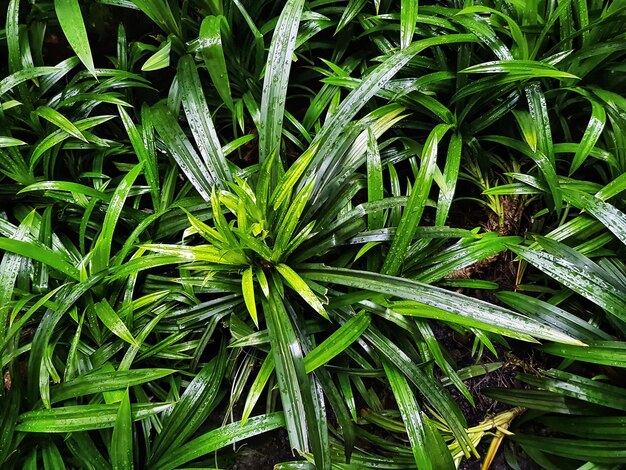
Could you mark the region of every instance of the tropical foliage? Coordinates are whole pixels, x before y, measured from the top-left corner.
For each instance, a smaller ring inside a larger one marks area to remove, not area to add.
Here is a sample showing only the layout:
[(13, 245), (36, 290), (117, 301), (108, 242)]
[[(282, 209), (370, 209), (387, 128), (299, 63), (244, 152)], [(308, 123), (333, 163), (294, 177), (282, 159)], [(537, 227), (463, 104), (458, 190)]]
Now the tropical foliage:
[[(6, 56), (0, 71), (0, 359), (4, 378), (0, 399), (0, 465), (4, 468), (228, 468), (242, 455), (234, 445), (285, 428), (292, 457), (271, 460), (280, 468), (449, 469), (479, 458), (487, 469), (496, 458), (517, 470), (531, 462), (543, 468), (613, 469), (626, 463), (626, 385), (620, 370), (626, 366), (626, 222), (623, 193), (626, 188), (626, 2), (620, 0), (419, 2), (415, 0), (273, 1), (57, 0), (50, 2), (12, 0), (0, 3), (6, 13), (0, 41)], [(501, 386), (490, 378), (515, 370), (518, 375)]]

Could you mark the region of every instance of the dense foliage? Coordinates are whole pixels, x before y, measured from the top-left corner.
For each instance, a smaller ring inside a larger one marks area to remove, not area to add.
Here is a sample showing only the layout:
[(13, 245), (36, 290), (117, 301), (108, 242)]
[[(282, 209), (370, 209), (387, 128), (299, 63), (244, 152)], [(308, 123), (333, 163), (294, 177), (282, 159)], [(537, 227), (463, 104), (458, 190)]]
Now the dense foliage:
[[(286, 0), (101, 0), (9, 1), (0, 2), (5, 21), (0, 40), (4, 56), (0, 66), (0, 356), (4, 378), (0, 394), (0, 467), (5, 468), (228, 468), (246, 453), (233, 446), (286, 429), (291, 456), (271, 459), (283, 469), (449, 469), (480, 458), (486, 469), (495, 458), (514, 469), (614, 469), (626, 463), (626, 288), (624, 191), (626, 187), (626, 0), (548, 1)], [(510, 377), (484, 389), (474, 385), (506, 374)]]

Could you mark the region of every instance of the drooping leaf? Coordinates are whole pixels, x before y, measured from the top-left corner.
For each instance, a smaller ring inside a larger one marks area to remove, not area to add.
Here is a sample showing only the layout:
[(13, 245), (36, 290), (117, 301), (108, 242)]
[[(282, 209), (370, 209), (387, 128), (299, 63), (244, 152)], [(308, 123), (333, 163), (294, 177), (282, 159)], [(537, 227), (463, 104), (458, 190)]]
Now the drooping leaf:
[(222, 99), (229, 109), (233, 110), (234, 106), (231, 94), (230, 83), (224, 55), (221, 33), (222, 25), (226, 20), (224, 17), (216, 16), (207, 16), (202, 22), (200, 27), (199, 38), (201, 45), (201, 53), (212, 81), (217, 91)]
[(433, 310), (425, 309), (423, 315), (419, 313), (420, 308), (416, 306), (409, 307), (405, 313), (443, 319), (447, 321), (454, 321), (455, 316), (477, 322), (476, 326), (491, 329), (496, 328), (499, 333), (510, 335), (529, 340), (533, 336), (565, 343), (581, 344), (581, 342), (537, 322), (529, 318), (498, 306), (439, 288), (423, 284), (403, 278), (378, 274), (355, 270), (335, 268), (309, 268), (300, 272), (303, 276), (312, 280), (335, 283), (360, 289), (364, 289), (413, 301), (417, 304), (429, 306), (441, 312), (441, 317)]
[[(22, 432), (49, 433), (65, 433), (110, 428), (114, 427), (121, 404), (100, 404), (98, 405), (75, 405), (28, 412), (21, 414), (16, 428)], [(130, 416), (133, 421), (145, 419), (171, 409), (173, 405), (169, 403), (155, 403), (153, 404), (132, 404), (130, 410)]]
[(54, 3), (56, 14), (63, 32), (74, 51), (81, 61), (92, 75), (96, 76), (96, 72), (83, 17), (78, 0), (55, 0)]
[(105, 298), (100, 302), (93, 305), (97, 315), (106, 327), (117, 336), (134, 346), (138, 347), (139, 344), (128, 329), (126, 325), (119, 316), (113, 309)]

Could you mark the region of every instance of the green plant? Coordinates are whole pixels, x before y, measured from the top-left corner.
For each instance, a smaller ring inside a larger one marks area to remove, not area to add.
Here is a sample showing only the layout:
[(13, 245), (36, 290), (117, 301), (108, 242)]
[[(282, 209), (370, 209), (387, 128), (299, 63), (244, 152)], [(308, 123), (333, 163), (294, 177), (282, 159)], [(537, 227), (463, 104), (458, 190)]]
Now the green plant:
[[(517, 457), (508, 443), (516, 442), (531, 459), (548, 468), (580, 462), (622, 464), (625, 458), (619, 448), (621, 417), (606, 418), (598, 404), (621, 410), (621, 389), (565, 370), (575, 361), (621, 368), (625, 271), (619, 259), (624, 242), (623, 187), (623, 99), (619, 94), (623, 9), (618, 2), (511, 3), (424, 5), (408, 1), (220, 2), (102, 1), (111, 16), (129, 6), (135, 18), (149, 18), (157, 28), (138, 38), (128, 22), (114, 31), (116, 55), (107, 60), (93, 39), (86, 4), (66, 0), (31, 4), (10, 0), (4, 34), (9, 60), (0, 85), (0, 208), (0, 352), (5, 386), (0, 401), (0, 461), (5, 467), (176, 468), (187, 465), (228, 466), (236, 456), (227, 446), (284, 427), (295, 459), (283, 468), (452, 468), (477, 452), (475, 447), (494, 429), (511, 466)], [(510, 411), (469, 424), (458, 405), (478, 398), (466, 381), (502, 369), (502, 362), (456, 366), (440, 330), (471, 338), (473, 349), (497, 354), (517, 341), (546, 343), (539, 349), (566, 361), (519, 377), (539, 390), (493, 389), (489, 396), (532, 412)], [(542, 234), (527, 244), (521, 232), (459, 228), (454, 218), (454, 198), (476, 203), (457, 182), (465, 178), (477, 184), (504, 227), (506, 198), (519, 197), (521, 210)], [(452, 289), (496, 290), (496, 281), (454, 276), (508, 250), (524, 260), (517, 289), (537, 296), (501, 291), (490, 303)], [(582, 441), (517, 432), (530, 422), (558, 432), (578, 418), (598, 425)], [(47, 27), (64, 36), (76, 55), (50, 68), (44, 48)], [(571, 413), (574, 417), (543, 416), (535, 411)], [(515, 437), (503, 436), (512, 421)], [(588, 110), (592, 120), (573, 119)], [(542, 207), (528, 215), (531, 201)]]

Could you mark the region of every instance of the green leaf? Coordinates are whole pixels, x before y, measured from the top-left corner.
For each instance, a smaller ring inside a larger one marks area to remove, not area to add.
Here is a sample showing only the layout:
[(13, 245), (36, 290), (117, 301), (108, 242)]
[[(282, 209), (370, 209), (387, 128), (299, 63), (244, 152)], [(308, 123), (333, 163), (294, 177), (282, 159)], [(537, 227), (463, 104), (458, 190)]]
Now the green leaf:
[(210, 201), (210, 195), (214, 185), (221, 185), (217, 174), (205, 165), (204, 160), (200, 158), (189, 140), (181, 128), (177, 120), (166, 106), (162, 105), (158, 105), (151, 108), (151, 114), (153, 125), (163, 140), (169, 152), (190, 181), (205, 201)]
[(588, 6), (586, 1), (580, 0), (574, 0), (573, 5), (574, 10), (576, 14), (578, 21), (578, 30), (582, 32), (583, 46), (586, 46), (590, 35), (589, 26), (590, 26), (589, 19)]
[(626, 368), (626, 343), (615, 341), (587, 341), (587, 347), (579, 347), (570, 345), (556, 344), (550, 344), (542, 346), (541, 350), (550, 354), (566, 358), (580, 361), (617, 367)]
[(626, 450), (622, 442), (608, 441), (600, 441), (578, 440), (559, 438), (540, 436), (534, 436), (517, 433), (512, 438), (513, 441), (530, 448), (540, 450), (546, 453), (585, 462), (590, 461), (599, 463), (616, 464), (622, 464), (626, 463)]
[(382, 273), (394, 275), (400, 271), (410, 244), (413, 239), (415, 230), (419, 223), (425, 207), (432, 183), (436, 167), (438, 143), (452, 126), (444, 124), (439, 124), (430, 133), (424, 146), (419, 172), (413, 186), (401, 220), (382, 269)]
[[(17, 429), (22, 432), (49, 433), (60, 433), (75, 432), (111, 428), (115, 426), (121, 404), (78, 405), (65, 406), (58, 408), (46, 409), (27, 412), (20, 415), (17, 425)], [(169, 403), (145, 403), (143, 404), (133, 404), (128, 411), (123, 411), (130, 414), (130, 418), (134, 421), (142, 420), (172, 409), (173, 405)]]
[(245, 424), (253, 410), (275, 368), (274, 355), (269, 353), (265, 358), (254, 381), (249, 389), (242, 413), (241, 422), (242, 427)]
[[(284, 410), (291, 447), (301, 452), (311, 449), (317, 468), (329, 468), (331, 464), (328, 434), (327, 416), (320, 386), (315, 375), (306, 375), (303, 357), (303, 348), (310, 351), (311, 345), (307, 338), (306, 325), (293, 324), (287, 309), (294, 310), (283, 293), (282, 279), (273, 272), (269, 298), (263, 304), (270, 341), (275, 361), (276, 377)], [(295, 327), (300, 331), (297, 337)]]
[[(44, 383), (41, 365), (47, 352), (52, 335), (56, 331), (55, 327), (70, 309), (78, 299), (91, 289), (98, 283), (102, 281), (102, 275), (93, 275), (83, 282), (69, 283), (63, 285), (62, 290), (57, 297), (57, 306), (53, 309), (47, 309), (39, 323), (31, 344), (31, 352), (28, 359), (28, 379), (26, 393), (31, 402), (37, 401), (41, 395), (40, 390), (40, 384)], [(45, 384), (49, 383), (46, 377)]]
[(200, 51), (212, 81), (216, 90), (228, 108), (233, 112), (234, 106), (231, 94), (230, 83), (224, 55), (221, 33), (221, 27), (222, 23), (226, 24), (226, 19), (222, 16), (207, 16), (201, 23), (199, 35), (199, 41), (201, 45)]
[(458, 179), (462, 153), (463, 140), (461, 134), (455, 133), (451, 137), (448, 146), (447, 156), (443, 174), (443, 185), (440, 189), (438, 199), (435, 225), (442, 226), (446, 223), (455, 192)]
[(306, 376), (304, 368), (302, 351), (284, 306), (276, 293), (274, 280), (268, 299), (262, 299), (264, 315), (267, 323), (271, 345), (271, 352), (274, 357), (277, 382), (285, 415), (284, 417), (291, 447), (304, 452), (309, 449), (309, 434), (306, 417), (303, 411), (305, 409), (303, 384), (300, 379)]
[[(538, 82), (527, 85), (525, 89), (527, 97), (530, 114), (537, 138), (536, 145), (533, 149), (537, 154), (536, 160), (550, 188), (550, 195), (556, 209), (559, 211), (562, 205), (560, 189), (556, 178), (555, 163), (552, 134), (545, 95), (544, 95)], [(543, 164), (543, 155), (548, 160)]]
[(335, 35), (352, 22), (357, 15), (362, 11), (367, 2), (366, 0), (348, 0), (348, 2), (337, 25)]
[[(474, 452), (473, 445), (465, 431), (466, 423), (457, 405), (439, 384), (410, 358), (406, 353), (371, 324), (363, 334), (363, 339), (369, 344), (383, 357), (387, 359), (392, 363), (414, 384), (439, 414), (443, 416), (456, 439), (461, 443), (464, 452), (468, 457), (470, 452)], [(346, 321), (353, 314), (343, 313), (336, 309), (332, 311), (337, 314)]]
[(7, 6), (6, 15), (6, 24), (5, 35), (8, 52), (8, 61), (9, 71), (13, 73), (23, 69), (22, 60), (23, 57), (20, 48), (19, 19), (20, 0), (11, 0)]
[(416, 55), (429, 47), (468, 42), (476, 42), (477, 38), (472, 34), (448, 34), (443, 36), (432, 37), (413, 42), (409, 47), (390, 56), (364, 78), (358, 88), (354, 89), (341, 103), (338, 109), (326, 121), (321, 131), (316, 136), (311, 146), (319, 144), (313, 164), (307, 171), (307, 178), (318, 171), (323, 160), (328, 158), (329, 150), (336, 142), (341, 134), (346, 131), (352, 120), (367, 102), (401, 69)]
[(61, 454), (56, 445), (53, 441), (47, 441), (43, 446), (42, 450), (43, 470), (65, 470), (66, 468)]
[[(126, 111), (122, 106), (118, 106), (118, 111), (125, 129), (129, 137), (132, 146), (139, 161), (143, 166), (144, 175), (150, 188), (154, 208), (157, 212), (160, 207), (159, 193), (160, 189), (158, 168), (155, 153), (149, 148), (148, 143), (145, 142), (136, 126)], [(144, 126), (149, 125), (146, 121), (147, 117), (144, 120)]]
[[(551, 247), (559, 249), (555, 254), (534, 250), (520, 245), (508, 247), (516, 254), (563, 284), (606, 310), (621, 319), (626, 321), (626, 303), (623, 292), (592, 269), (595, 264), (591, 262), (583, 263), (586, 258), (581, 255), (575, 257), (571, 254), (575, 251), (554, 243)], [(546, 241), (543, 241), (545, 247)]]
[(186, 463), (222, 448), (233, 444), (239, 441), (285, 426), (285, 419), (282, 412), (278, 412), (259, 416), (251, 418), (244, 424), (237, 422), (229, 424), (208, 432), (194, 439), (180, 447), (170, 450), (159, 463), (159, 466), (149, 466), (148, 469), (170, 470), (181, 467)]
[(583, 164), (594, 148), (598, 140), (604, 129), (606, 122), (606, 112), (603, 105), (596, 100), (590, 100), (592, 107), (591, 117), (590, 118), (580, 143), (570, 166), (569, 175), (571, 175)]
[(77, 460), (77, 463), (86, 468), (90, 467), (96, 470), (111, 470), (111, 466), (104, 457), (91, 438), (88, 432), (74, 432), (66, 437), (65, 442), (69, 450)]
[(406, 49), (411, 44), (415, 30), (418, 13), (418, 0), (401, 0), (400, 27), (400, 43), (401, 49)]
[(551, 369), (545, 372), (545, 377), (537, 377), (526, 374), (519, 374), (518, 379), (530, 385), (563, 395), (569, 397), (585, 401), (589, 403), (617, 410), (626, 411), (626, 396), (623, 388), (613, 385), (604, 383), (598, 380), (593, 380), (573, 374), (554, 369)]
[(416, 397), (403, 374), (392, 364), (388, 360), (384, 360), (383, 365), (392, 390), (399, 408), (409, 439), (417, 468), (422, 469), (455, 469), (454, 463), (450, 454), (433, 452), (438, 446), (430, 441), (434, 438), (444, 443), (437, 431), (430, 432), (417, 402)]
[[(582, 344), (580, 341), (539, 323), (525, 316), (492, 304), (439, 288), (398, 277), (384, 275), (351, 269), (331, 268), (326, 267), (318, 268), (300, 269), (302, 276), (314, 280), (368, 290), (413, 301), (416, 304), (394, 304), (394, 309), (402, 309), (406, 314), (463, 322), (467, 320), (474, 323), (470, 326), (476, 326), (510, 336), (530, 340), (530, 336), (571, 344)], [(420, 304), (429, 307), (421, 309)]]
[(604, 201), (626, 190), (626, 173), (622, 173), (621, 175), (614, 179), (600, 190), (595, 196)]
[(80, 279), (79, 271), (59, 254), (47, 247), (32, 242), (16, 240), (0, 237), (0, 250), (2, 250), (20, 255), (40, 262), (76, 280)]
[[(288, 199), (301, 176), (302, 176), (312, 160), (318, 147), (317, 144), (311, 144), (311, 146), (306, 150), (280, 179), (277, 185), (270, 201), (274, 209), (277, 210)], [(273, 159), (275, 157), (269, 157)]]
[(95, 311), (98, 317), (108, 329), (121, 339), (138, 348), (139, 344), (128, 329), (124, 322), (120, 318), (105, 298), (101, 302), (94, 304)]
[(351, 318), (335, 331), (326, 339), (308, 354), (305, 356), (304, 363), (306, 372), (310, 373), (319, 367), (327, 363), (340, 354), (359, 338), (369, 325), (371, 320), (369, 314), (362, 312)]
[(14, 435), (17, 421), (20, 410), (21, 391), (16, 383), (11, 390), (6, 390), (0, 398), (0, 463), (5, 464), (9, 457), (16, 447), (14, 439)]
[(280, 151), (280, 141), (283, 128), (283, 121), (287, 91), (292, 59), (295, 49), (298, 30), (305, 0), (288, 0), (282, 10), (277, 22), (270, 46), (266, 64), (261, 103), (261, 120), (262, 126), (259, 130), (259, 160), (262, 164), (272, 153)]
[(218, 187), (222, 188), (227, 181), (232, 181), (232, 176), (213, 123), (204, 95), (195, 62), (191, 56), (183, 56), (179, 62), (177, 75), (181, 92), (183, 106), (191, 129), (205, 164), (211, 173), (216, 175), (215, 182)]
[(458, 15), (476, 13), (490, 13), (499, 17), (505, 20), (509, 28), (508, 32), (516, 44), (519, 50), (517, 54), (513, 54), (522, 59), (528, 58), (529, 54), (527, 40), (519, 25), (509, 16), (496, 9), (487, 7), (482, 5), (476, 5), (464, 8), (456, 14)]
[(555, 67), (547, 63), (527, 60), (500, 60), (480, 64), (472, 66), (460, 71), (462, 73), (504, 73), (515, 74), (532, 78), (544, 78), (578, 79), (578, 77), (569, 73), (560, 71)]
[(27, 143), (19, 139), (7, 136), (0, 136), (0, 148), (5, 148), (26, 145)]
[(279, 224), (276, 230), (277, 235), (274, 245), (272, 257), (273, 261), (279, 261), (283, 256), (292, 240), (292, 236), (300, 221), (300, 217), (305, 207), (309, 203), (309, 199), (313, 189), (314, 180), (310, 180), (299, 192), (293, 199), (291, 204), (285, 215)]
[(201, 425), (218, 404), (216, 400), (224, 377), (227, 357), (224, 348), (220, 347), (218, 355), (205, 365), (189, 384), (180, 398), (172, 412), (163, 423), (163, 428), (160, 434), (155, 439), (149, 463), (152, 468), (164, 468), (163, 459), (167, 460), (173, 449), (179, 448)]
[[(10, 303), (12, 299), (16, 282), (22, 270), (23, 257), (17, 254), (5, 252), (0, 263), (0, 307)], [(30, 231), (33, 221), (35, 215), (35, 211), (31, 211), (24, 219), (13, 235), (13, 239), (19, 241), (25, 241)], [(0, 310), (0, 341), (0, 360), (2, 357), (2, 353), (12, 333), (11, 328), (7, 331), (7, 325), (10, 323), (5, 316), (5, 313)], [(29, 311), (24, 315), (29, 315)]]
[(540, 418), (540, 421), (553, 429), (566, 434), (592, 439), (620, 440), (622, 441), (626, 440), (626, 416), (595, 416), (591, 417), (569, 416), (545, 416)]
[[(174, 256), (172, 257), (162, 257), (163, 264), (170, 264), (176, 262), (203, 261), (208, 263), (228, 265), (249, 265), (248, 261), (244, 254), (233, 251), (225, 251), (210, 245), (190, 246), (159, 244), (149, 244), (141, 246), (147, 249), (155, 252)], [(155, 258), (155, 262), (159, 263), (159, 258)], [(136, 261), (141, 263), (141, 260)], [(129, 267), (127, 262), (126, 267)]]
[(542, 390), (528, 390), (504, 388), (485, 388), (480, 392), (488, 397), (503, 403), (513, 406), (519, 406), (534, 410), (543, 411), (549, 413), (554, 413), (578, 415), (591, 415), (603, 412), (601, 407), (586, 403), (583, 401), (563, 395), (559, 393)]
[(601, 200), (597, 197), (575, 190), (565, 189), (564, 196), (566, 200), (575, 206), (586, 211), (592, 215), (610, 230), (622, 243), (626, 245), (626, 214), (616, 208), (612, 205)]
[(24, 69), (14, 73), (6, 77), (0, 81), (0, 96), (4, 95), (13, 88), (18, 85), (29, 80), (31, 80), (41, 76), (50, 75), (60, 72), (63, 69), (56, 67), (33, 67)]
[(254, 289), (253, 271), (253, 267), (249, 266), (244, 272), (242, 276), (242, 290), (245, 304), (250, 315), (252, 319), (257, 327), (259, 326), (257, 312)]
[(181, 36), (180, 27), (180, 18), (176, 19), (168, 2), (163, 0), (131, 0), (134, 5), (142, 11), (164, 31), (171, 34)]
[(311, 289), (308, 285), (295, 271), (285, 264), (280, 264), (276, 265), (276, 269), (287, 282), (290, 287), (295, 291), (317, 312), (324, 317), (328, 319), (328, 315), (325, 310), (322, 304), (315, 293)]
[[(29, 164), (30, 170), (34, 169), (44, 153), (48, 150), (66, 140), (70, 136), (64, 131), (60, 129), (43, 138), (36, 146), (33, 150)], [(116, 116), (94, 116), (73, 122), (74, 124), (85, 136), (85, 131), (109, 120)]]
[(83, 18), (78, 0), (55, 0), (54, 5), (57, 17), (64, 34), (73, 50), (91, 74), (96, 78), (96, 73), (91, 51)]
[(93, 272), (98, 272), (108, 267), (110, 261), (110, 257), (113, 241), (115, 237), (115, 230), (127, 197), (130, 193), (133, 183), (142, 171), (143, 164), (139, 163), (128, 172), (119, 184), (114, 193), (104, 220), (100, 234), (95, 242), (95, 246), (91, 261)]
[(71, 398), (114, 390), (118, 390), (156, 380), (171, 374), (175, 371), (168, 369), (134, 369), (126, 371), (116, 371), (94, 372), (80, 376), (70, 381), (51, 387), (51, 402), (52, 404), (64, 401)]
[(476, 35), (482, 43), (490, 49), (492, 54), (496, 55), (501, 60), (509, 60), (514, 58), (508, 48), (491, 27), (488, 22), (476, 15), (455, 15), (455, 21), (462, 25), (466, 29)]
[(80, 194), (88, 196), (108, 202), (110, 201), (110, 196), (89, 186), (86, 186), (81, 184), (65, 181), (41, 181), (30, 185), (21, 190), (19, 194), (34, 191), (66, 191), (72, 193)]
[(610, 335), (589, 323), (583, 319), (547, 302), (520, 293), (504, 291), (496, 294), (497, 298), (509, 306), (518, 310), (525, 314), (570, 336), (580, 338), (589, 344), (590, 340), (603, 339), (610, 339)]
[(112, 466), (114, 470), (131, 470), (134, 468), (133, 461), (133, 437), (132, 420), (130, 399), (128, 390), (126, 390), (120, 403), (115, 422), (111, 439), (110, 454)]
[(87, 140), (79, 129), (60, 113), (54, 109), (47, 106), (41, 106), (33, 113), (45, 119), (71, 135), (87, 143)]
[[(375, 135), (372, 130), (368, 127), (367, 167), (367, 173), (368, 183), (367, 187), (368, 195), (368, 202), (372, 202), (383, 199), (384, 193), (382, 166), (380, 154)], [(379, 229), (384, 227), (384, 214), (381, 210), (373, 213), (368, 214), (368, 228), (371, 230)]]
[(142, 71), (146, 72), (159, 70), (167, 67), (170, 65), (170, 61), (171, 41), (168, 40), (152, 55), (148, 58), (141, 68)]

